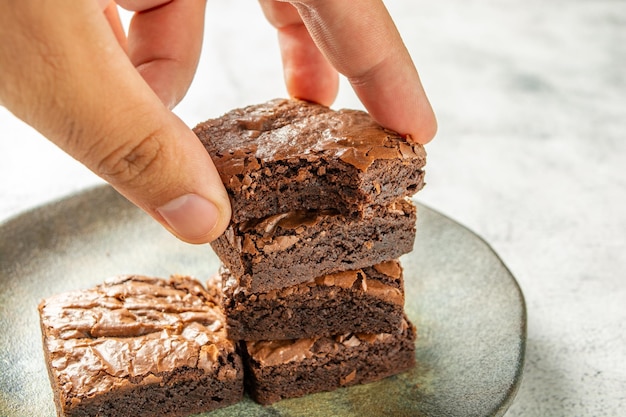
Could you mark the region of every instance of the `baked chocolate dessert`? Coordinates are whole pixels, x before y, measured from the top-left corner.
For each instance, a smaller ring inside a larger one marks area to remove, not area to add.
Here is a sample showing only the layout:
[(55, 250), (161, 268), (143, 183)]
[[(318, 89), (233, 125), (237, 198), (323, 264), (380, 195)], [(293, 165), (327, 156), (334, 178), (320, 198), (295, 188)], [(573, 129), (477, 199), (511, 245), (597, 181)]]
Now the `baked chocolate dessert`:
[(175, 276), (167, 280), (137, 276), (122, 276), (91, 289), (74, 291), (46, 298), (39, 306), (45, 356), (59, 416), (181, 416), (208, 411), (235, 403), (243, 397), (243, 365), (234, 343), (227, 339), (222, 312), (218, 305), (220, 294), (207, 292), (200, 283), (188, 277)]
[(246, 369), (246, 383), (250, 396), (256, 401), (262, 404), (270, 404), (282, 399), (298, 397), (316, 392), (329, 391), (342, 387), (375, 381), (407, 370), (415, 366), (415, 327), (405, 319), (402, 323), (402, 331), (398, 334), (357, 334), (351, 333), (333, 337), (319, 337), (282, 341), (261, 341), (245, 343), (244, 358)]
[(403, 320), (404, 292), (402, 269), (399, 262), (394, 260), (357, 270), (346, 271), (319, 277), (312, 281), (281, 289), (257, 294), (248, 294), (241, 290), (236, 281), (227, 269), (223, 268), (220, 275), (214, 281), (225, 282), (223, 306), (226, 318), (228, 337), (235, 340), (272, 340), (293, 339), (349, 333), (397, 333)]
[(232, 110), (221, 117), (198, 124), (194, 130), (211, 156), (230, 196), (233, 210), (232, 220), (236, 223), (297, 210), (336, 210), (345, 215), (359, 214), (367, 205), (383, 205), (415, 193), (423, 187), (426, 155), (422, 145), (410, 143), (401, 135), (380, 126), (365, 112), (356, 110), (333, 110), (325, 106), (294, 99), (276, 99), (265, 103)]
[(314, 211), (294, 211), (230, 225), (224, 234), (211, 244), (215, 252), (237, 282), (238, 290), (250, 294), (270, 291), (311, 281), (320, 276), (348, 270), (359, 269), (382, 262), (395, 259), (412, 250), (415, 236), (416, 208), (410, 201), (402, 199), (386, 206), (365, 207), (364, 217), (347, 217), (332, 210)]

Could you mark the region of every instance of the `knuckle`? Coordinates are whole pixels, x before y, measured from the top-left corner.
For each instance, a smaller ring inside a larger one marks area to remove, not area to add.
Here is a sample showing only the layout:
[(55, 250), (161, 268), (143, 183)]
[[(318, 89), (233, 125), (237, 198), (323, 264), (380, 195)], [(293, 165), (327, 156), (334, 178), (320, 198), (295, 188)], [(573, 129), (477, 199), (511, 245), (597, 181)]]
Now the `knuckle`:
[(114, 149), (102, 158), (96, 168), (96, 173), (104, 179), (113, 184), (132, 186), (142, 186), (149, 182), (152, 174), (156, 172), (159, 160), (162, 156), (163, 142), (161, 130), (155, 130), (137, 140), (127, 142)]
[(352, 68), (343, 70), (349, 82), (354, 86), (363, 86), (372, 84), (384, 71), (395, 66), (393, 59), (388, 55), (378, 56), (376, 61), (371, 62)]

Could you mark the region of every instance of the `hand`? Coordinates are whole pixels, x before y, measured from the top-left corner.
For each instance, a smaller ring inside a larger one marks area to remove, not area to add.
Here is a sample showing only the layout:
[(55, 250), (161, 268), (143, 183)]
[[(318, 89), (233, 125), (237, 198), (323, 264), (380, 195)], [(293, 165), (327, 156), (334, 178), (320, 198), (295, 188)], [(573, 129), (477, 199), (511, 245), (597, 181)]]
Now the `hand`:
[(194, 75), (201, 47), (204, 18), (205, 0), (168, 1), (160, 0), (120, 0), (117, 4), (135, 11), (127, 39), (121, 27), (115, 5), (100, 1), (105, 9), (95, 1), (55, 0), (20, 0), (0, 2), (0, 103), (111, 184), (120, 192), (184, 241), (195, 243), (211, 241), (221, 234), (230, 220), (230, 206), (227, 194), (212, 161), (192, 131), (169, 110), (183, 97)]
[[(229, 200), (212, 162), (192, 131), (169, 110), (183, 97), (194, 75), (201, 47), (205, 0), (118, 0), (118, 4), (135, 12), (127, 38), (121, 27), (115, 4), (106, 0), (76, 2), (72, 0), (22, 0), (0, 3), (0, 103), (104, 179), (182, 240), (192, 243), (203, 243), (215, 239), (225, 230), (230, 218)], [(291, 95), (329, 105), (334, 100), (338, 87), (337, 70), (347, 76), (361, 100), (374, 118), (387, 127), (409, 135), (417, 142), (425, 143), (435, 135), (436, 123), (413, 64), (386, 10), (380, 1), (371, 0), (355, 2), (313, 1), (290, 4), (260, 0), (265, 14), (278, 29), (288, 90)]]
[(433, 138), (437, 129), (436, 119), (422, 87), (418, 74), (399, 34), (393, 22), (381, 0), (303, 0), (299, 1), (259, 0), (265, 15), (271, 24), (277, 28), (281, 50), (286, 84), (290, 95), (328, 105), (334, 101), (338, 88), (338, 78), (337, 71), (347, 77), (358, 96), (372, 117), (382, 125), (403, 134), (407, 134), (413, 141), (424, 144)]

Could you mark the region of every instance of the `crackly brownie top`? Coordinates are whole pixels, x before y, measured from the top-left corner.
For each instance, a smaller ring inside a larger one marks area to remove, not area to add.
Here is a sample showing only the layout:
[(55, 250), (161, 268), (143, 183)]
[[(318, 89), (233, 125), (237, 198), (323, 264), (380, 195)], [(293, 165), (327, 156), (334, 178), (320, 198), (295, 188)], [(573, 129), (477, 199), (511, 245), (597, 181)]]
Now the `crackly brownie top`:
[[(316, 228), (321, 223), (330, 221), (335, 217), (342, 219), (341, 215), (335, 210), (294, 210), (257, 219), (252, 219), (229, 226), (224, 235), (230, 245), (236, 247), (239, 252), (253, 256), (257, 256), (260, 252), (267, 254), (283, 251), (288, 249), (299, 241), (306, 237), (306, 233), (309, 228)], [(374, 206), (364, 209), (365, 216), (410, 216), (415, 213), (415, 206), (407, 199), (401, 199), (384, 206)]]
[[(353, 288), (363, 293), (381, 300), (387, 303), (404, 305), (404, 295), (401, 289), (403, 270), (398, 260), (390, 260), (372, 266), (368, 268), (345, 271), (320, 276), (311, 281), (288, 287), (250, 295), (256, 299), (263, 300), (279, 299), (306, 294), (314, 287), (337, 287), (345, 289)], [(238, 294), (242, 289), (237, 280), (223, 264), (220, 272), (222, 277), (228, 277), (223, 285), (224, 294), (231, 296)], [(369, 277), (373, 272), (386, 276), (386, 281)], [(213, 277), (211, 282), (218, 283), (220, 279)]]
[[(333, 355), (344, 349), (353, 348), (363, 345), (369, 345), (386, 341), (392, 338), (398, 338), (398, 335), (383, 333), (376, 334), (356, 333), (348, 333), (331, 337), (317, 337), (287, 340), (251, 341), (246, 341), (246, 348), (251, 358), (261, 366), (276, 366), (293, 362), (300, 362), (307, 359), (325, 357), (329, 355)], [(411, 325), (404, 319), (401, 324), (403, 332)]]
[(184, 367), (201, 369), (211, 373), (219, 366), (218, 359), (220, 352), (234, 352), (233, 342), (226, 339), (223, 316), (217, 304), (217, 295), (209, 292), (196, 280), (188, 277), (174, 276), (168, 280), (138, 276), (122, 276), (109, 280), (93, 289), (72, 291), (47, 298), (39, 306), (46, 350), (52, 373), (59, 379), (59, 387), (69, 396), (90, 396), (130, 384), (147, 383), (159, 383), (165, 373)]
[[(240, 223), (234, 226), (241, 235), (252, 234), (262, 236), (273, 236), (285, 231), (290, 231), (296, 234), (301, 234), (307, 227), (314, 227), (326, 218), (330, 218), (334, 216), (341, 216), (338, 211), (330, 209), (323, 210), (294, 210), (257, 219), (251, 219)], [(408, 199), (400, 199), (384, 206), (372, 206), (364, 209), (364, 217), (369, 218), (373, 216), (384, 216), (388, 214), (399, 216), (406, 216), (416, 212), (415, 205)]]
[(279, 161), (299, 159), (312, 160), (320, 158), (338, 159), (364, 172), (375, 160), (404, 159), (417, 159), (424, 165), (426, 156), (422, 145), (409, 143), (406, 138), (377, 124), (366, 112), (346, 109), (336, 111), (321, 105), (294, 99), (275, 99), (268, 102), (230, 111), (221, 117), (201, 123), (193, 129), (211, 155), (220, 174), (226, 178), (260, 169), (264, 164)]

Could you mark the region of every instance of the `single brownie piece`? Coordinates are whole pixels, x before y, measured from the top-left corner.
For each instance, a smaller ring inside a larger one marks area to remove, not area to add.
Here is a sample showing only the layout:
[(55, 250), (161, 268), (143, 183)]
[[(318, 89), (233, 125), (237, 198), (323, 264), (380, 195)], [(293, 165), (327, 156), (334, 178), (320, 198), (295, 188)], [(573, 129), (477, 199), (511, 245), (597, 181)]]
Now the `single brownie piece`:
[(365, 209), (364, 217), (347, 217), (331, 210), (315, 211), (294, 211), (229, 226), (225, 233), (211, 244), (215, 252), (237, 281), (241, 290), (250, 293), (266, 292), (311, 281), (320, 276), (337, 272), (362, 268), (385, 261), (395, 259), (412, 250), (415, 236), (416, 208), (410, 201), (402, 199), (386, 206), (372, 206)]
[(402, 323), (402, 331), (398, 334), (366, 334), (350, 333), (332, 337), (319, 337), (282, 341), (267, 341), (245, 342), (244, 357), (246, 368), (246, 385), (251, 398), (262, 404), (270, 404), (282, 399), (297, 397), (317, 392), (328, 391), (341, 387), (375, 381), (407, 370), (415, 365), (415, 345), (416, 333), (413, 325), (405, 319)]
[(403, 317), (404, 295), (402, 269), (398, 261), (394, 260), (357, 270), (346, 271), (319, 277), (313, 281), (265, 293), (249, 294), (239, 290), (237, 282), (226, 268), (221, 269), (221, 277), (216, 277), (215, 281), (225, 282), (223, 306), (226, 318), (228, 337), (235, 340), (274, 340), (303, 338), (317, 336), (331, 336), (340, 333), (393, 333), (399, 331)]
[(346, 215), (359, 214), (365, 205), (382, 205), (406, 196), (411, 196), (423, 187), (426, 154), (422, 145), (410, 143), (401, 135), (381, 127), (366, 112), (355, 110), (333, 110), (324, 106), (294, 99), (276, 99), (265, 103), (233, 110), (219, 118), (200, 123), (193, 129), (211, 156), (230, 196), (233, 210), (232, 218), (235, 223), (296, 210), (316, 210), (335, 209)]
[(175, 276), (167, 280), (137, 276), (123, 276), (108, 281), (92, 289), (74, 291), (54, 296), (42, 301), (39, 307), (43, 337), (44, 351), (59, 416), (184, 416), (220, 408), (238, 402), (243, 397), (243, 364), (234, 344), (226, 338), (224, 318), (218, 305), (220, 295), (215, 291), (209, 294), (198, 281), (187, 277)]

